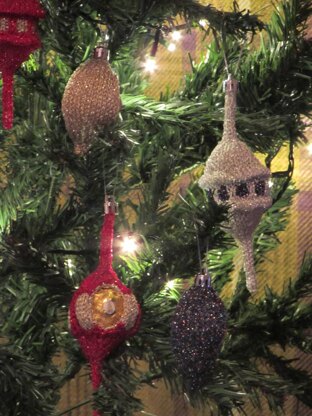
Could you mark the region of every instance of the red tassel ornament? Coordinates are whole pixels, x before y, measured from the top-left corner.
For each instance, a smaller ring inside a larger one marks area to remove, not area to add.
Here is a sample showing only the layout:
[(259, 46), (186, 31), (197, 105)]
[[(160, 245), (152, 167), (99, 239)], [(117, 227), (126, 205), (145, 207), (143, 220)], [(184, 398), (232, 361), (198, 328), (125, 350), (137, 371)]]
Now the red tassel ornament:
[(40, 47), (41, 43), (37, 33), (37, 22), (39, 18), (43, 18), (45, 13), (40, 4), (37, 0), (0, 0), (0, 70), (2, 74), (3, 83), (2, 98), (2, 123), (4, 129), (11, 129), (13, 125), (13, 77), (14, 73), (33, 51)]
[[(112, 249), (114, 234), (114, 224), (116, 205), (113, 199), (108, 197), (105, 203), (105, 216), (101, 234), (100, 253), (99, 265), (96, 270), (83, 280), (79, 288), (74, 294), (69, 307), (70, 326), (72, 333), (78, 340), (84, 354), (90, 364), (93, 388), (98, 389), (101, 383), (101, 377), (102, 361), (119, 345), (138, 331), (141, 318), (141, 309), (132, 291), (121, 282), (112, 267)], [(99, 411), (94, 411), (94, 416), (100, 416)]]

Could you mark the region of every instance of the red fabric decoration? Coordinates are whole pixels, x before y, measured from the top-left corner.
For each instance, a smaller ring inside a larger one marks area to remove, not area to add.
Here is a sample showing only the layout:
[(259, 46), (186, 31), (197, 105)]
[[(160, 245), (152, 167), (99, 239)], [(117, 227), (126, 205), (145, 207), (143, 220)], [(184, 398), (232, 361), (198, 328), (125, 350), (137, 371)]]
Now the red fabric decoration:
[[(140, 323), (141, 313), (140, 307), (130, 289), (121, 282), (112, 267), (112, 247), (114, 235), (113, 231), (115, 214), (111, 208), (106, 214), (101, 234), (100, 255), (99, 264), (96, 270), (83, 280), (79, 288), (74, 294), (71, 301), (69, 311), (70, 327), (73, 334), (78, 340), (85, 356), (90, 363), (93, 388), (98, 389), (101, 383), (101, 375), (102, 361), (120, 344), (138, 331)], [(94, 416), (99, 416), (98, 412), (94, 411)]]
[(3, 83), (2, 100), (2, 123), (4, 129), (11, 129), (13, 125), (13, 77), (14, 73), (33, 51), (40, 47), (41, 43), (36, 31), (36, 25), (39, 18), (43, 18), (45, 13), (40, 4), (37, 0), (0, 0), (0, 70), (2, 74)]

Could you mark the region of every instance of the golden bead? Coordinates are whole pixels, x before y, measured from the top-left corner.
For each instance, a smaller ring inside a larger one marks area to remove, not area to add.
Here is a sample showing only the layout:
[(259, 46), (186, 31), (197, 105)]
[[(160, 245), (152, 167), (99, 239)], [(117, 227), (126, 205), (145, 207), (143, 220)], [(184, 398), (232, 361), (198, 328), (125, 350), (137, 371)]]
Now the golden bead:
[(102, 286), (92, 295), (92, 319), (94, 324), (99, 326), (104, 329), (113, 328), (120, 321), (124, 311), (124, 296), (117, 287), (111, 286)]

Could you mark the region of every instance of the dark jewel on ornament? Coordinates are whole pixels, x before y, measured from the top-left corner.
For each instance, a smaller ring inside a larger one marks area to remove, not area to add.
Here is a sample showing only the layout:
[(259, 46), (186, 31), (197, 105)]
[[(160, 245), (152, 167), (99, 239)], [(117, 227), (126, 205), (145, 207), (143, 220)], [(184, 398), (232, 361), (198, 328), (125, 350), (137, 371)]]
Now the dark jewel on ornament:
[(256, 182), (255, 187), (255, 192), (257, 196), (263, 196), (265, 193), (265, 180), (260, 180)]
[(209, 380), (214, 369), (222, 344), (223, 339), (226, 332), (226, 326), (227, 314), (223, 303), (211, 286), (208, 278), (204, 281), (196, 276), (196, 284), (184, 293), (174, 313), (171, 328), (171, 339), (174, 354), (186, 388), (192, 390), (203, 387)]
[(249, 195), (249, 191), (248, 186), (246, 182), (239, 183), (241, 184), (236, 185), (236, 190), (235, 192), (237, 196), (241, 197), (245, 197)]
[(218, 196), (221, 201), (228, 201), (230, 197), (229, 192), (228, 194), (227, 187), (225, 185), (221, 185), (217, 192), (218, 192)]
[(207, 191), (206, 189), (207, 197), (213, 199), (214, 193), (212, 189), (207, 189)]

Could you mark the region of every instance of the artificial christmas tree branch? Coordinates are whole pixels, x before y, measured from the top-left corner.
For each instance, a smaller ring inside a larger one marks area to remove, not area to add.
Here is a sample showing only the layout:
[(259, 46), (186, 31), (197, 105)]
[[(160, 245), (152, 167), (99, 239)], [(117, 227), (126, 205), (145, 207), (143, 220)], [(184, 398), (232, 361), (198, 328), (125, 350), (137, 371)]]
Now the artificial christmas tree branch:
[(72, 411), (80, 408), (92, 402), (92, 400), (90, 399), (86, 400), (85, 400), (75, 405), (70, 407), (63, 411), (57, 414), (56, 416), (63, 416), (70, 413)]
[[(191, 2), (116, 1), (104, 2), (95, 0), (83, 3), (44, 0), (48, 18), (40, 25), (44, 49), (22, 68), (16, 80), (16, 126), (12, 138), (1, 132), (0, 150), (5, 153), (8, 163), (0, 168), (6, 176), (6, 187), (1, 190), (0, 319), (1, 334), (11, 346), (4, 346), (1, 388), (3, 415), (18, 411), (23, 416), (52, 415), (57, 399), (57, 389), (74, 376), (86, 362), (69, 334), (65, 316), (72, 293), (97, 264), (98, 241), (95, 237), (101, 227), (104, 186), (114, 189), (124, 206), (115, 231), (129, 230), (145, 237), (142, 251), (132, 258), (122, 255), (116, 257), (114, 266), (124, 284), (132, 289), (143, 308), (142, 326), (138, 335), (120, 347), (107, 361), (103, 371), (104, 383), (95, 398), (98, 407), (112, 416), (130, 415), (144, 407), (133, 397), (141, 385), (152, 382), (154, 376), (163, 377), (174, 390), (181, 391), (181, 382), (170, 347), (170, 321), (179, 297), (180, 286), (170, 288), (167, 282), (183, 279), (185, 288), (198, 269), (197, 246), (194, 230), (194, 216), (198, 225), (201, 256), (207, 259), (219, 292), (231, 278), (236, 250), (233, 240), (219, 228), (227, 213), (213, 205), (195, 183), (203, 163), (221, 138), (224, 100), (222, 85), (225, 75), (222, 46), (213, 42), (207, 45), (207, 54), (186, 77), (183, 89), (175, 94), (164, 94), (161, 101), (148, 98), (143, 93), (146, 83), (138, 61), (141, 51), (137, 50), (147, 32), (180, 11), (194, 27), (206, 16), (215, 32), (225, 26), (228, 67), (236, 70), (240, 52), (240, 38), (261, 29), (262, 25), (254, 16), (236, 11), (228, 14)], [(311, 353), (311, 340), (305, 330), (310, 327), (311, 305), (305, 300), (311, 289), (311, 262), (308, 256), (298, 275), (279, 295), (269, 288), (258, 302), (252, 302), (241, 278), (230, 299), (225, 299), (230, 318), (229, 330), (216, 371), (210, 383), (190, 399), (193, 403), (215, 407), (223, 415), (244, 411), (243, 404), (248, 401), (261, 408), (261, 394), (267, 397), (273, 414), (278, 412), (286, 395), (293, 394), (309, 405), (310, 377), (294, 368), (294, 363), (281, 357), (271, 348), (276, 344), (286, 348), (293, 345), (305, 352)], [(279, 154), (285, 144), (301, 145), (304, 140), (302, 115), (311, 113), (311, 43), (304, 36), (306, 21), (311, 12), (311, 1), (293, 0), (280, 3), (258, 46), (244, 45), (237, 74), (239, 81), (237, 128), (240, 137), (254, 150), (270, 156)], [(109, 23), (112, 37), (113, 57), (111, 64), (119, 76), (123, 106), (118, 123), (102, 133), (83, 159), (75, 156), (61, 116), (60, 105), (65, 86), (73, 70), (89, 56), (98, 38), (96, 26), (99, 20)], [(267, 262), (266, 254), (279, 244), (279, 233), (286, 230), (287, 210), (295, 193), (290, 182), (287, 190), (264, 217), (255, 235), (256, 264)], [(60, 189), (69, 176), (73, 179), (70, 197), (61, 204), (59, 200)], [(53, 365), (54, 355), (67, 352), (66, 370)], [(134, 372), (132, 364), (144, 359), (149, 368)], [(283, 183), (276, 177), (273, 189), (274, 196), (282, 190)], [(258, 363), (262, 363), (271, 370), (266, 372)], [(190, 174), (187, 185), (182, 181)], [(184, 201), (176, 196), (183, 193)], [(210, 252), (206, 254), (207, 240)]]

